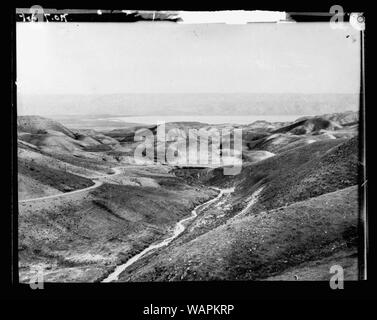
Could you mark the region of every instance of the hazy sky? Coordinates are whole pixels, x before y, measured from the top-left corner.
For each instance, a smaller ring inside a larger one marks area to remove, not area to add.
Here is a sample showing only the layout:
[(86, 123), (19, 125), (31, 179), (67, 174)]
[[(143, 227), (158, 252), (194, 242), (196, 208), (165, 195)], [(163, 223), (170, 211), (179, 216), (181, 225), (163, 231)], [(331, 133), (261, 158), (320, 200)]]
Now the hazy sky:
[(238, 92), (273, 93), (357, 93), (359, 88), (359, 53), (360, 47), (358, 31), (349, 26), (342, 30), (334, 30), (326, 23), (225, 25), (226, 24), (186, 25), (164, 22), (140, 22), (136, 23), (17, 23), (17, 82), (19, 92), (27, 94), (50, 94), (167, 93), (213, 92), (230, 93)]

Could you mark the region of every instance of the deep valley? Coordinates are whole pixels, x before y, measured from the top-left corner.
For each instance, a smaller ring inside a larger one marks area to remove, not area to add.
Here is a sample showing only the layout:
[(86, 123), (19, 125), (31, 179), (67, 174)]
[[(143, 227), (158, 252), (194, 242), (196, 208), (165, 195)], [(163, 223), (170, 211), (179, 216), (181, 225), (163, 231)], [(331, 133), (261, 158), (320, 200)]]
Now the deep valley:
[[(154, 134), (153, 148), (157, 151), (172, 144), (172, 141), (159, 141), (156, 137), (156, 126), (136, 124), (109, 130), (69, 128), (54, 120), (37, 116), (18, 116), (18, 214), (19, 276), (21, 282), (28, 282), (38, 269), (43, 269), (44, 282), (101, 282), (113, 273), (116, 269), (144, 250), (171, 237), (181, 221), (181, 232), (168, 244), (147, 252), (123, 270), (115, 281), (284, 280), (326, 280), (330, 279), (329, 266), (336, 264), (344, 265), (346, 280), (358, 279), (358, 234), (360, 166), (359, 155), (358, 113), (352, 111), (301, 118), (291, 122), (277, 122), (257, 121), (248, 125), (191, 123), (187, 122), (166, 123), (167, 130), (176, 128), (189, 134), (177, 137), (180, 142), (190, 139), (200, 140), (200, 133), (190, 134), (188, 129), (242, 129), (242, 149), (230, 150), (233, 145), (220, 144), (220, 155), (233, 157), (243, 161), (238, 174), (232, 175), (224, 174), (225, 163), (215, 166), (179, 166), (149, 156), (145, 164), (136, 164), (134, 155), (139, 143), (133, 138), (138, 130), (148, 130)], [(188, 155), (198, 150), (187, 150)], [(206, 151), (199, 150), (200, 157)]]

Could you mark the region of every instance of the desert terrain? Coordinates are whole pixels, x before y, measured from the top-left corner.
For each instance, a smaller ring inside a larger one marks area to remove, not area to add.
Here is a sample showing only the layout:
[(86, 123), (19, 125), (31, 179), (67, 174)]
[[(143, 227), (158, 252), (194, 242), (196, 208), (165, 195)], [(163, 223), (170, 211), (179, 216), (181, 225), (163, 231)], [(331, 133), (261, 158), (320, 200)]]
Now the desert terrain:
[[(358, 279), (358, 257), (359, 169), (358, 112), (346, 112), (298, 118), (291, 122), (276, 122), (258, 121), (246, 125), (191, 122), (166, 123), (166, 130), (177, 128), (186, 133), (179, 140), (200, 140), (200, 130), (225, 130), (242, 129), (242, 146), (233, 152), (223, 144), (219, 144), (221, 155), (242, 159), (242, 167), (237, 175), (224, 175), (226, 163), (215, 166), (173, 165), (164, 159), (151, 156), (145, 164), (135, 163), (134, 153), (140, 142), (135, 141), (135, 133), (146, 129), (154, 135), (153, 147), (156, 152), (170, 145), (172, 141), (160, 141), (156, 136), (157, 128), (153, 125), (131, 124), (104, 130), (104, 124), (99, 127), (80, 126), (80, 121), (73, 122), (77, 127), (66, 126), (58, 121), (38, 116), (18, 116), (18, 134), (18, 198), (19, 274), (20, 282), (28, 282), (38, 269), (43, 269), (45, 282), (174, 281), (236, 280), (329, 280), (329, 266), (336, 264), (344, 266), (346, 280)], [(188, 148), (187, 156), (196, 151)], [(193, 134), (189, 129), (198, 129)]]

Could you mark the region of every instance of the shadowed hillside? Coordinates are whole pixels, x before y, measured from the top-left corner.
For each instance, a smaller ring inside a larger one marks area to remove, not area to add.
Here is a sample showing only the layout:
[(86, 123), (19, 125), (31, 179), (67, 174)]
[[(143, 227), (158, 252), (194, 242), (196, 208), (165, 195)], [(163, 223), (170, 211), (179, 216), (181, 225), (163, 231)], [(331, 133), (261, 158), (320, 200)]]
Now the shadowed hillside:
[(259, 188), (263, 186), (258, 203), (254, 210), (269, 209), (285, 205), (294, 202), (303, 200), (354, 185), (358, 183), (358, 137), (348, 139), (332, 139), (325, 141), (321, 141), (290, 150), (253, 164), (244, 165), (240, 174), (235, 176), (224, 176), (222, 170), (216, 169), (201, 173), (201, 179), (210, 185), (227, 186), (234, 184), (236, 188), (235, 201), (237, 202), (249, 196)]
[[(180, 246), (165, 250), (155, 257), (139, 262), (122, 275), (122, 281), (147, 281), (212, 280), (255, 280), (278, 274), (284, 270), (298, 265), (305, 261), (319, 259), (331, 256), (338, 252), (356, 249), (357, 237), (358, 197), (356, 187), (351, 187), (293, 204), (284, 208), (261, 212), (257, 215), (234, 219)], [(321, 275), (329, 277), (329, 271)], [(331, 261), (336, 264), (336, 259)]]
[(69, 137), (75, 139), (75, 135), (73, 132), (62, 125), (60, 123), (50, 119), (38, 116), (18, 116), (17, 121), (17, 128), (19, 132), (24, 132), (34, 134), (44, 134), (50, 131), (60, 132)]
[(265, 125), (264, 130), (247, 130), (244, 134), (244, 138), (245, 148), (244, 153), (257, 150), (263, 150), (275, 153), (280, 153), (297, 147), (306, 145), (314, 142), (332, 139), (345, 138), (351, 138), (358, 134), (358, 112), (345, 112), (347, 113), (329, 114), (312, 117), (299, 118), (294, 122), (290, 124), (282, 126), (275, 130), (267, 130)]
[(298, 135), (319, 132), (317, 131), (324, 130), (332, 130), (330, 131), (336, 130), (342, 128), (342, 126), (332, 121), (325, 119), (321, 117), (317, 117), (313, 118), (309, 118), (309, 119), (296, 122), (290, 125), (276, 130), (271, 133), (283, 133), (290, 132)]
[(111, 167), (118, 165), (116, 159), (105, 152), (117, 147), (118, 141), (93, 130), (70, 130), (57, 122), (46, 118), (35, 116), (20, 116), (18, 120), (18, 149), (19, 199), (22, 200), (67, 192), (84, 188), (95, 184), (89, 178), (112, 173)]

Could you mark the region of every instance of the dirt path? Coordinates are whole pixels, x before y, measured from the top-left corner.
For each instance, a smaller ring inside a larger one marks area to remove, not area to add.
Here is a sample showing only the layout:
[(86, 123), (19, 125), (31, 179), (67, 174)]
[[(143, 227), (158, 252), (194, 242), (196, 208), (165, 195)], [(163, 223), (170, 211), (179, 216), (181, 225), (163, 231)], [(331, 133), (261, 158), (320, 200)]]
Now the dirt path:
[(23, 200), (19, 200), (19, 203), (24, 203), (41, 200), (56, 198), (70, 195), (87, 191), (100, 187), (103, 183), (104, 182), (97, 180), (101, 178), (112, 177), (118, 175), (122, 173), (122, 168), (125, 168), (123, 167), (122, 167), (111, 168), (114, 172), (111, 174), (100, 176), (93, 178), (92, 179), (94, 183), (94, 185), (81, 189), (63, 193), (59, 194), (41, 197), (30, 199)]

